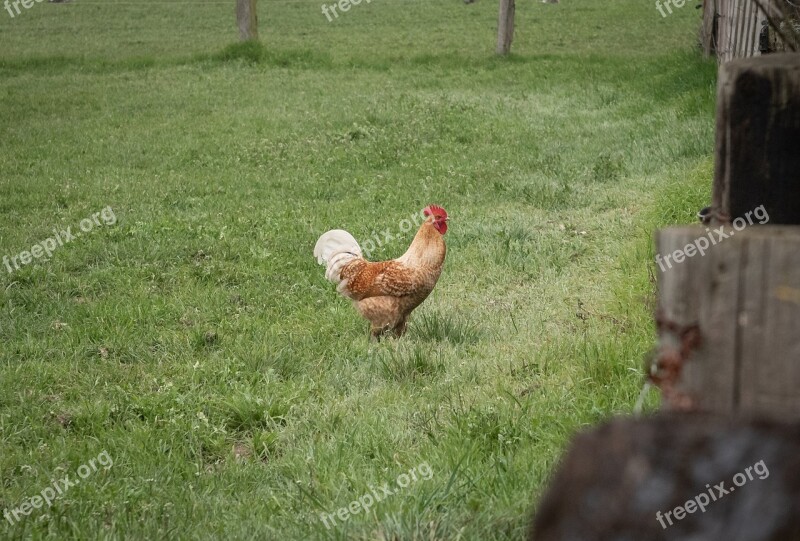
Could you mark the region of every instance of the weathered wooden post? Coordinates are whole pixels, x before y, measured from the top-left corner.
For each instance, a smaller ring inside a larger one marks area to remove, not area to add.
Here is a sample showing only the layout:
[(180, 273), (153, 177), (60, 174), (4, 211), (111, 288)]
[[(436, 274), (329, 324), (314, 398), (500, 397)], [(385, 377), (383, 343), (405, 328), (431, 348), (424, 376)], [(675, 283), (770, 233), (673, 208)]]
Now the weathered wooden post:
[(701, 48), (707, 57), (714, 52), (719, 62), (726, 62), (736, 58), (746, 58), (760, 55), (760, 38), (766, 18), (765, 9), (772, 11), (777, 0), (703, 0), (703, 21), (700, 33)]
[[(658, 316), (660, 347), (656, 377), (664, 391), (666, 408), (694, 409), (724, 413), (746, 413), (800, 420), (800, 249), (800, 99), (800, 55), (778, 54), (732, 61), (721, 67), (718, 88), (716, 168), (713, 188), (712, 225), (671, 228), (657, 233), (659, 293)], [(750, 227), (768, 223), (768, 227)]]
[(257, 16), (256, 5), (256, 0), (237, 0), (236, 17), (237, 15), (237, 24), (241, 41), (258, 40)]
[[(578, 435), (540, 502), (528, 536), (529, 541), (619, 540), (673, 541), (686, 539), (701, 540), (743, 539), (765, 541), (800, 540), (800, 427), (772, 421), (758, 421), (706, 415), (661, 414), (640, 419), (620, 418)], [(718, 491), (709, 492), (712, 486), (726, 487), (728, 495), (721, 499)]]
[(708, 57), (716, 53), (717, 13), (718, 15), (717, 4), (718, 0), (703, 0), (703, 20), (700, 35), (701, 46), (704, 56)]
[(775, 54), (731, 63), (721, 68), (718, 86), (716, 161), (712, 204), (713, 212), (724, 219), (739, 217), (753, 208), (753, 203), (765, 205), (770, 217), (770, 223), (800, 225), (800, 56), (793, 54)]
[(510, 51), (513, 38), (515, 9), (515, 0), (500, 0), (499, 18), (498, 25), (498, 34), (496, 52), (499, 55), (507, 55)]

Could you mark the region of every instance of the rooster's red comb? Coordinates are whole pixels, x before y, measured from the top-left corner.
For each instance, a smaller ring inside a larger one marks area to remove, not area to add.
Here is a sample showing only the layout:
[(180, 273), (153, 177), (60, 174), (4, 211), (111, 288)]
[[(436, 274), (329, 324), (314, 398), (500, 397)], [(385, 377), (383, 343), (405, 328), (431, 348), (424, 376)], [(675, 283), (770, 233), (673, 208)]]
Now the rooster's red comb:
[(423, 211), (425, 216), (436, 215), (442, 216), (443, 218), (447, 218), (448, 216), (447, 212), (440, 206), (431, 204), (426, 207)]

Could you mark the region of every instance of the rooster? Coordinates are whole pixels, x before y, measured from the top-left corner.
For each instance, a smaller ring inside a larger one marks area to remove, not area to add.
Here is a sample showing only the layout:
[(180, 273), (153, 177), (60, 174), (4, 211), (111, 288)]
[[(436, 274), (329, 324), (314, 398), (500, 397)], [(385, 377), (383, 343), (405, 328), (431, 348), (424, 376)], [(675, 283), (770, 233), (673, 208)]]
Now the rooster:
[(389, 331), (399, 338), (405, 333), (407, 319), (411, 312), (425, 300), (434, 288), (441, 273), (446, 253), (446, 248), (443, 237), (447, 230), (448, 215), (444, 209), (435, 205), (429, 205), (423, 211), (425, 219), (408, 249), (401, 257), (389, 261), (371, 262), (364, 259), (360, 246), (353, 236), (344, 230), (332, 230), (323, 234), (316, 243), (313, 253), (319, 263), (326, 266), (326, 278), (337, 286), (337, 291), (352, 300), (359, 313), (370, 322), (370, 336), (378, 340)]

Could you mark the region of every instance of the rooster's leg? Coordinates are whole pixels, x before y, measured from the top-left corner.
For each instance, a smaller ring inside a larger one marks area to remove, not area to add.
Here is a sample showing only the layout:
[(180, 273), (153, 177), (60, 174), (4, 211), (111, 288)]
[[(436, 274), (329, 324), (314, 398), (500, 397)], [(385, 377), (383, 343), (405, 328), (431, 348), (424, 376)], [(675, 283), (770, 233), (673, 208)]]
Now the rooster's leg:
[(382, 337), (386, 335), (393, 329), (388, 325), (390, 324), (386, 324), (380, 327), (371, 326), (371, 336), (375, 338), (378, 342)]
[(406, 321), (407, 320), (403, 319), (401, 321), (397, 323), (393, 329), (392, 329), (395, 336), (398, 338), (402, 337), (405, 334), (406, 330)]

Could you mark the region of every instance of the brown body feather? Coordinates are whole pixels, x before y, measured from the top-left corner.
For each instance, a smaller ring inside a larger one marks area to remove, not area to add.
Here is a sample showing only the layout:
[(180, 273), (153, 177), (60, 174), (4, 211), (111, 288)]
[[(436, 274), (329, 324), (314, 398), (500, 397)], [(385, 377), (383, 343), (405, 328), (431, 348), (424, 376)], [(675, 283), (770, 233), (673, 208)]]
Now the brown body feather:
[(431, 217), (421, 225), (409, 248), (403, 256), (394, 260), (378, 262), (369, 262), (362, 258), (355, 259), (344, 266), (340, 272), (342, 283), (340, 292), (352, 298), (357, 309), (371, 323), (371, 333), (375, 338), (390, 330), (397, 336), (401, 336), (405, 331), (407, 319), (410, 313), (426, 299), (436, 284), (441, 273), (446, 253), (446, 247), (442, 235), (434, 228)]

